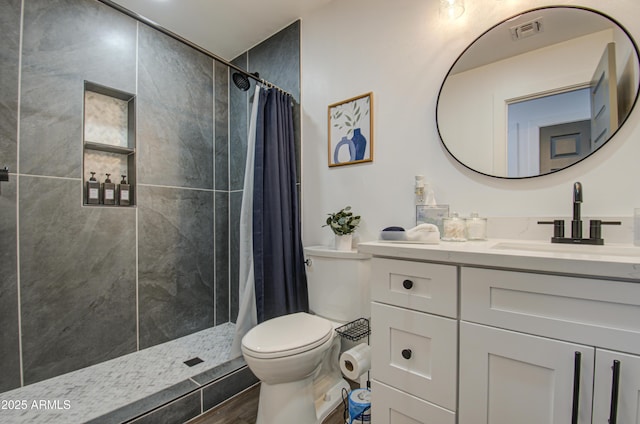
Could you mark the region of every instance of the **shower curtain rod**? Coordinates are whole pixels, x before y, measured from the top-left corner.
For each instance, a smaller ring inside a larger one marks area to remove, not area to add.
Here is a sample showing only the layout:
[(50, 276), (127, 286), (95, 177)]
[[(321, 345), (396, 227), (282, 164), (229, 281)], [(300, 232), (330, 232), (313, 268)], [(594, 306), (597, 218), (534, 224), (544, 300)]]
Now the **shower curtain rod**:
[(122, 13), (147, 25), (174, 39), (187, 45), (217, 61), (227, 66), (249, 78), (270, 88), (274, 88), (283, 93), (288, 95), (293, 98), (292, 94), (270, 82), (256, 76), (243, 69), (238, 66), (231, 63), (215, 54), (172, 32), (161, 26), (153, 21), (126, 8), (110, 0), (97, 0), (100, 2), (117, 10)]

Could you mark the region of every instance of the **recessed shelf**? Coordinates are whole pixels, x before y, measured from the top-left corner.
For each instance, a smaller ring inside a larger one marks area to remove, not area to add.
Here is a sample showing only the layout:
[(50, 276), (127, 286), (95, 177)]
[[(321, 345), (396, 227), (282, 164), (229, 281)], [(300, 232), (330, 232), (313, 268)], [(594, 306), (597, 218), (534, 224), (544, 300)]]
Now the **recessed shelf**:
[[(83, 166), (84, 188), (83, 204), (93, 206), (134, 206), (136, 202), (136, 166), (135, 95), (112, 88), (85, 81), (84, 86), (84, 119)], [(115, 200), (105, 194), (112, 194), (111, 187), (105, 191), (103, 186), (108, 174), (115, 187)], [(90, 173), (94, 173), (98, 186), (92, 188), (90, 202), (87, 184), (90, 179)], [(126, 184), (121, 186), (121, 176), (125, 176)], [(99, 200), (93, 197), (97, 189)]]

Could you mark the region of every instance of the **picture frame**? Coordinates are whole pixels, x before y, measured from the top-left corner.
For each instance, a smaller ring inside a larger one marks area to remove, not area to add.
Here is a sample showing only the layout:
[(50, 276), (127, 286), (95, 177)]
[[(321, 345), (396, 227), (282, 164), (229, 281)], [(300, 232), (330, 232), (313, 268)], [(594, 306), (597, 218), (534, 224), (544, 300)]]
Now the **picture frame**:
[(449, 205), (416, 205), (416, 225), (427, 223), (436, 225), (442, 236), (444, 233), (444, 226), (443, 219), (449, 217)]
[(369, 92), (328, 106), (328, 167), (334, 167), (369, 162), (373, 162), (373, 92)]

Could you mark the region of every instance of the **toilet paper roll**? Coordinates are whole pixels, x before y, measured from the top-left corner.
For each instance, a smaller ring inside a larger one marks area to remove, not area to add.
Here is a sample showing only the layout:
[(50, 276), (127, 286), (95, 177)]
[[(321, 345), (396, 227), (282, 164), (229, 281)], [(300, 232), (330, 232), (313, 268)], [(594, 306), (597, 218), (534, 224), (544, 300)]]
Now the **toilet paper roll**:
[(367, 344), (362, 343), (342, 353), (340, 357), (340, 368), (345, 377), (351, 380), (357, 381), (361, 375), (368, 371), (370, 368), (371, 361), (370, 348)]
[(349, 415), (349, 424), (367, 423), (371, 423), (371, 393), (369, 389), (359, 388), (361, 389), (356, 389), (350, 392), (348, 401)]

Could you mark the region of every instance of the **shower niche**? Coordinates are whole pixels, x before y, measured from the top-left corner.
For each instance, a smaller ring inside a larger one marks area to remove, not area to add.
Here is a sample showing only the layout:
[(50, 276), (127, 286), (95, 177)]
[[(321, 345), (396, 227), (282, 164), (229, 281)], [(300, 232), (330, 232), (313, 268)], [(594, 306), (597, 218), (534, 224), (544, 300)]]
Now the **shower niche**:
[[(135, 95), (109, 87), (85, 81), (84, 86), (83, 173), (83, 206), (105, 206), (128, 207), (136, 204), (136, 166)], [(108, 177), (115, 186), (114, 201), (110, 197), (109, 186), (104, 185)], [(89, 181), (95, 188), (92, 192), (88, 187)], [(99, 194), (99, 201), (95, 200), (96, 189)], [(121, 185), (124, 181), (129, 186)], [(96, 181), (91, 181), (92, 175)]]

